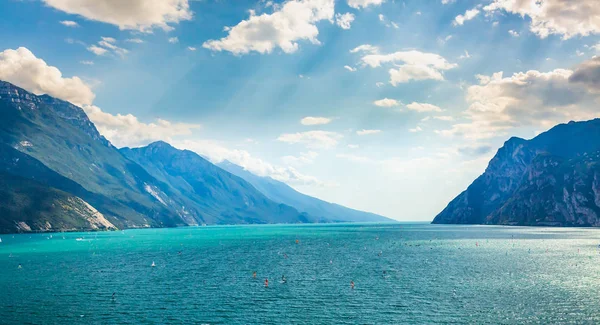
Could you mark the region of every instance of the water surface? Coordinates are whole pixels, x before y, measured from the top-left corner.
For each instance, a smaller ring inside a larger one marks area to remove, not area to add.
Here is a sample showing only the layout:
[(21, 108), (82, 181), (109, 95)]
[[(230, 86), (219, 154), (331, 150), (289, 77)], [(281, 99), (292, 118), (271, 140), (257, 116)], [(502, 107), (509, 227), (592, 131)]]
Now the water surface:
[[(339, 224), (329, 225), (236, 226), (133, 230), (99, 233), (64, 233), (25, 235), (0, 235), (0, 323), (7, 324), (273, 324), (321, 324), (492, 323), (515, 324), (538, 323), (600, 324), (600, 229), (451, 226), (420, 224)], [(266, 289), (263, 282), (267, 277), (270, 284)], [(287, 283), (279, 282), (283, 274)], [(356, 284), (351, 290), (350, 281)]]

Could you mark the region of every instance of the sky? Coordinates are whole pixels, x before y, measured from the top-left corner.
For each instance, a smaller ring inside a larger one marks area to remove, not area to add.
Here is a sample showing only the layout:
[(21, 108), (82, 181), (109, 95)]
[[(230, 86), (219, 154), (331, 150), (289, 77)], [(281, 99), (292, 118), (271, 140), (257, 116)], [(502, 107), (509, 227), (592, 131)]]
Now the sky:
[(562, 0), (413, 0), (299, 0), (277, 1), (251, 0), (8, 0), (0, 2), (0, 78), (38, 94), (46, 93), (81, 106), (103, 135), (118, 147), (138, 147), (162, 139), (178, 148), (192, 150), (216, 163), (228, 160), (258, 175), (281, 180), (303, 193), (354, 208), (377, 213), (399, 220), (429, 221), (483, 172), (498, 148), (513, 135), (529, 139), (559, 123), (599, 117), (600, 81), (600, 9), (595, 0), (566, 1)]

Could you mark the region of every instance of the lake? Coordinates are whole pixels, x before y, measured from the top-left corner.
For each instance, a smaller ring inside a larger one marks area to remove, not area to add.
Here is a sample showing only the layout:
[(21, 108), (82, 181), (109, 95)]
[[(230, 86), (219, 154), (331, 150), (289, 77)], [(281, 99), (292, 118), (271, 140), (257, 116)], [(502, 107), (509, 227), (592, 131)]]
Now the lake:
[(600, 324), (600, 229), (473, 226), (452, 226), (398, 223), (380, 224), (218, 226), (166, 229), (145, 229), (95, 233), (71, 233), (0, 235), (0, 323), (7, 324), (294, 324), (322, 324), (493, 323), (514, 324), (537, 323)]

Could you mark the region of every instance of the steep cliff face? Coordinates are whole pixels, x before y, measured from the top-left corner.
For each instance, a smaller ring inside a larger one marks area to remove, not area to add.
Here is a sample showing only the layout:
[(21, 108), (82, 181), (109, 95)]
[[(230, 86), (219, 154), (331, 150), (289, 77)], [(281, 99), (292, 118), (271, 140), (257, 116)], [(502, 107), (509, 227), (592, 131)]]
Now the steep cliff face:
[(507, 141), (490, 162), (483, 175), (479, 177), (462, 193), (458, 196), (434, 219), (433, 223), (468, 224), (488, 224), (589, 226), (597, 224), (597, 208), (595, 194), (597, 190), (591, 178), (595, 170), (596, 162), (600, 161), (597, 152), (600, 147), (600, 119), (584, 122), (575, 122), (559, 125), (531, 140), (512, 138)]
[(124, 150), (131, 158), (126, 157), (105, 138), (98, 131), (81, 108), (64, 101), (45, 95), (37, 96), (9, 83), (0, 81), (0, 232), (36, 231), (89, 230), (141, 227), (168, 227), (203, 224), (270, 223), (293, 223), (315, 221), (309, 215), (268, 199), (247, 182), (221, 169), (191, 152), (178, 150), (163, 142), (144, 149)]
[(527, 170), (520, 186), (506, 203), (488, 217), (485, 223), (492, 224), (520, 225), (579, 226), (600, 226), (600, 153), (595, 153), (567, 160), (556, 156), (546, 155), (538, 155)]

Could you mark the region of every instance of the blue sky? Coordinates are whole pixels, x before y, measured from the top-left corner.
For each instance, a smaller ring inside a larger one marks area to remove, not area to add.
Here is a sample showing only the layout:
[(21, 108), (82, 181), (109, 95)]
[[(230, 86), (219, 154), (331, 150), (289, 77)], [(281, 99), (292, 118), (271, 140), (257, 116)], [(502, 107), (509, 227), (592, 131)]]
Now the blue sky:
[(182, 0), (130, 1), (90, 0), (7, 0), (0, 3), (0, 77), (36, 93), (46, 93), (81, 105), (103, 134), (117, 146), (140, 146), (160, 139), (197, 152), (217, 163), (226, 158), (257, 174), (282, 180), (303, 192), (330, 201), (404, 220), (430, 220), (455, 196), (483, 171), (492, 155), (510, 136), (532, 137), (558, 123), (597, 117), (598, 90), (593, 82), (600, 31), (600, 8), (585, 0), (569, 5), (557, 0), (537, 2), (501, 0), (470, 1), (314, 0), (266, 1)]

